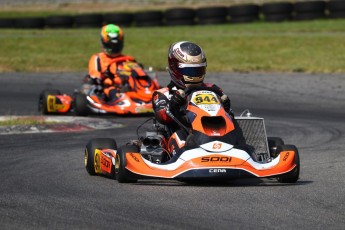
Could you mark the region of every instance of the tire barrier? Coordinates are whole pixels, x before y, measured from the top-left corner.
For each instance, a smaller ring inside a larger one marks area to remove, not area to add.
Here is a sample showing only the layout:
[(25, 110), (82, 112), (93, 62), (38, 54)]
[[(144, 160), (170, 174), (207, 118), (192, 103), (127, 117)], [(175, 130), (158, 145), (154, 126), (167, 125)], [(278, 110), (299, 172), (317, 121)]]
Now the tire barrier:
[(46, 18), (45, 19), (45, 25), (49, 28), (72, 28), (74, 24), (74, 19), (72, 16), (64, 15), (59, 15), (57, 16), (49, 16)]
[(30, 18), (18, 18), (14, 20), (14, 22), (15, 28), (28, 29), (42, 29), (45, 25), (45, 19), (42, 17), (34, 17)]
[(208, 7), (198, 8), (196, 11), (197, 23), (200, 25), (219, 24), (226, 23), (227, 21), (227, 8), (225, 7), (220, 7)]
[(329, 17), (332, 18), (345, 18), (345, 1), (341, 0), (332, 0), (327, 3), (327, 8), (329, 12)]
[(103, 15), (103, 24), (115, 24), (120, 26), (124, 26), (127, 27), (132, 25), (133, 21), (133, 14), (131, 13), (108, 13)]
[(255, 4), (246, 4), (244, 5), (240, 5), (230, 6), (228, 9), (228, 14), (230, 18), (229, 19), (231, 23), (244, 23), (256, 21), (259, 19), (260, 8), (261, 7)]
[(120, 13), (122, 12), (70, 15), (53, 15), (45, 17), (4, 18), (0, 18), (0, 28), (22, 28), (31, 29), (54, 28), (100, 28), (102, 25), (111, 23), (123, 26), (132, 26), (143, 27), (154, 26), (205, 25), (232, 23), (248, 23), (260, 20), (268, 22), (281, 22), (293, 20), (297, 21), (330, 18), (345, 18), (345, 0), (330, 0), (326, 1), (320, 0), (306, 0), (293, 3), (288, 1), (276, 2), (269, 2), (259, 5), (254, 3), (250, 3), (228, 6), (201, 7), (196, 9), (184, 7), (177, 7), (161, 11), (146, 11), (131, 13)]
[(140, 27), (157, 26), (161, 26), (163, 23), (163, 13), (160, 11), (147, 11), (145, 12), (139, 12), (134, 15), (134, 21), (136, 26)]
[(164, 16), (165, 20), (165, 24), (169, 26), (186, 25), (193, 25), (195, 22), (195, 10), (190, 8), (173, 8), (165, 11)]
[(86, 14), (82, 15), (79, 15), (75, 16), (75, 20), (74, 21), (75, 27), (80, 28), (90, 28), (95, 27), (97, 28), (102, 26), (103, 24), (103, 15), (101, 14)]
[(325, 17), (326, 3), (325, 1), (310, 1), (306, 2), (296, 2), (294, 5), (294, 13), (295, 11), (294, 19), (297, 20), (311, 20), (323, 18)]
[(276, 3), (266, 3), (262, 5), (262, 12), (264, 16), (264, 20), (268, 22), (281, 22), (289, 20), (292, 18), (293, 4), (289, 2), (280, 2)]

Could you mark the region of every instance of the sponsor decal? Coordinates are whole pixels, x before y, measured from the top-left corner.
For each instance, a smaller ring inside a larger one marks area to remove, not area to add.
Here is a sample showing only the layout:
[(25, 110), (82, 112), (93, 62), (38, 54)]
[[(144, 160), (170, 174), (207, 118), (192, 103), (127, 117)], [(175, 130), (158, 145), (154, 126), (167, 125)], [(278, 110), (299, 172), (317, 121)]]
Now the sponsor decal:
[(135, 161), (140, 162), (138, 158), (132, 153), (130, 153), (130, 155)]
[(283, 160), (284, 161), (286, 161), (288, 157), (290, 154), (290, 152), (287, 152), (284, 157)]
[(176, 54), (182, 58), (186, 57), (185, 56), (180, 50), (181, 49), (177, 48), (173, 50)]
[(218, 157), (212, 156), (214, 157), (203, 157), (201, 158), (201, 162), (215, 162), (219, 163), (220, 162), (230, 162), (232, 161), (232, 157), (228, 157), (224, 156), (219, 157), (217, 156)]
[(226, 173), (226, 169), (209, 169), (209, 173)]
[(212, 149), (221, 149), (222, 145), (222, 143), (218, 142), (216, 143), (214, 143), (212, 147)]
[(62, 104), (57, 104), (57, 99), (56, 97), (52, 95), (48, 95), (47, 100), (47, 110), (50, 112), (55, 112), (59, 110), (59, 109), (63, 109), (64, 107), (64, 105)]
[(198, 94), (192, 99), (194, 100), (192, 100), (194, 104), (198, 105), (203, 104), (220, 104), (219, 100), (217, 98), (214, 94)]

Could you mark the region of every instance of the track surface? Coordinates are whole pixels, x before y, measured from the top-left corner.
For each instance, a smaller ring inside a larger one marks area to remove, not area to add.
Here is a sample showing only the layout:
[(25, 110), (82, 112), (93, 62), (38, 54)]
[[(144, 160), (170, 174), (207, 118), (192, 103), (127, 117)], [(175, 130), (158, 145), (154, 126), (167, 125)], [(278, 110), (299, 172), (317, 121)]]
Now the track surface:
[[(245, 108), (249, 108), (254, 115), (265, 117), (268, 136), (281, 136), (287, 144), (294, 144), (299, 148), (301, 159), (301, 170), (300, 179), (297, 184), (283, 185), (273, 180), (239, 180), (216, 184), (190, 185), (172, 181), (140, 181), (136, 184), (119, 184), (115, 181), (99, 176), (88, 176), (83, 164), (83, 153), (86, 142), (92, 137), (114, 137), (120, 145), (135, 137), (135, 127), (148, 118), (114, 117), (104, 117), (104, 119), (115, 119), (120, 123), (125, 124), (125, 128), (72, 133), (0, 135), (0, 221), (1, 229), (105, 229), (231, 229), (344, 229), (345, 197), (345, 76), (337, 75), (277, 74), (230, 74), (221, 73), (208, 75), (208, 82), (217, 82), (231, 97), (236, 116)], [(37, 115), (37, 102), (40, 91), (47, 87), (59, 88), (68, 93), (80, 85), (81, 74), (34, 74), (10, 73), (0, 75), (0, 115)], [(160, 81), (165, 84), (168, 80), (166, 73), (161, 73)]]

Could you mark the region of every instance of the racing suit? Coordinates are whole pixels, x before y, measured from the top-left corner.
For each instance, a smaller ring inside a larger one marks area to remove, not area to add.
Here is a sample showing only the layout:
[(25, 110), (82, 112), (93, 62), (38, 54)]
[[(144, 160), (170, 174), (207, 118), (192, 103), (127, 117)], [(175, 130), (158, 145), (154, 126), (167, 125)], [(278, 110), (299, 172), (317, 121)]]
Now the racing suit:
[[(126, 71), (124, 67), (125, 63), (131, 62), (135, 62), (135, 59), (131, 56), (122, 55), (115, 57), (110, 57), (103, 52), (96, 54), (92, 55), (89, 61), (88, 67), (89, 71), (89, 78), (96, 84), (103, 84), (103, 92), (107, 97), (109, 101), (116, 101), (118, 93), (120, 92), (121, 88), (128, 80), (128, 78), (131, 73)], [(139, 74), (146, 74), (139, 71), (143, 70), (138, 70)]]
[[(168, 142), (167, 147), (169, 152), (174, 154), (179, 152), (179, 150), (185, 146), (188, 133), (177, 124), (172, 118), (168, 116), (167, 112), (168, 108), (177, 119), (186, 127), (190, 127), (190, 124), (185, 116), (183, 103), (186, 101), (180, 102), (176, 101), (175, 95), (179, 88), (172, 82), (170, 82), (167, 87), (162, 88), (154, 92), (152, 97), (152, 101), (154, 113), (156, 120), (160, 123), (167, 126), (170, 131), (170, 135), (168, 134), (167, 138)], [(238, 134), (239, 138), (239, 144), (245, 144), (245, 142), (242, 131), (235, 119), (231, 106), (230, 100), (217, 85), (213, 84), (206, 83), (202, 83), (201, 87), (209, 88), (210, 90), (215, 92), (222, 98), (226, 98), (222, 103), (226, 112), (230, 115), (234, 123), (235, 129)]]

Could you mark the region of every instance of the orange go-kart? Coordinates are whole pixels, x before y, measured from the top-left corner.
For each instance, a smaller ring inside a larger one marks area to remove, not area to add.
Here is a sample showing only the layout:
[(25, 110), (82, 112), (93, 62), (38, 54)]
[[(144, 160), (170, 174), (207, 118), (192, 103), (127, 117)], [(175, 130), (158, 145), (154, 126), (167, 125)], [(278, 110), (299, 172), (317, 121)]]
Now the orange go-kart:
[[(282, 139), (277, 137), (267, 137), (263, 118), (252, 117), (249, 112), (246, 116), (235, 117), (242, 130), (241, 137), (245, 139), (245, 143), (239, 144), (237, 132), (234, 128), (234, 119), (227, 114), (222, 105), (219, 97), (216, 93), (206, 88), (204, 89), (195, 89), (187, 93), (187, 99), (186, 114), (190, 122), (189, 128), (172, 114), (168, 113), (188, 136), (185, 141), (180, 141), (181, 147), (178, 151), (169, 144), (174, 142), (172, 132), (169, 128), (155, 124), (142, 135), (138, 129), (138, 140), (134, 140), (121, 147), (117, 148), (117, 142), (111, 138), (99, 138), (90, 140), (86, 146), (85, 153), (85, 168), (90, 175), (101, 174), (117, 179), (119, 183), (135, 182), (139, 179), (155, 178), (164, 179), (173, 179), (181, 181), (222, 180), (245, 178), (277, 178), (280, 183), (294, 183), (298, 180), (300, 168), (299, 152), (294, 145), (285, 145)], [(142, 123), (139, 128), (146, 128)]]
[(75, 92), (73, 96), (61, 93), (60, 90), (54, 89), (45, 90), (40, 94), (39, 101), (39, 111), (43, 114), (62, 114), (72, 112), (80, 116), (85, 116), (89, 114), (105, 114), (109, 113), (122, 115), (123, 114), (145, 114), (153, 112), (151, 100), (153, 92), (159, 88), (158, 80), (155, 72), (151, 70), (144, 70), (138, 63), (132, 62), (126, 62), (122, 70), (117, 74), (121, 75), (125, 75), (127, 80), (119, 89), (118, 97), (116, 101), (108, 101), (108, 100), (103, 91), (103, 85), (88, 76), (85, 77), (84, 82), (81, 88)]

